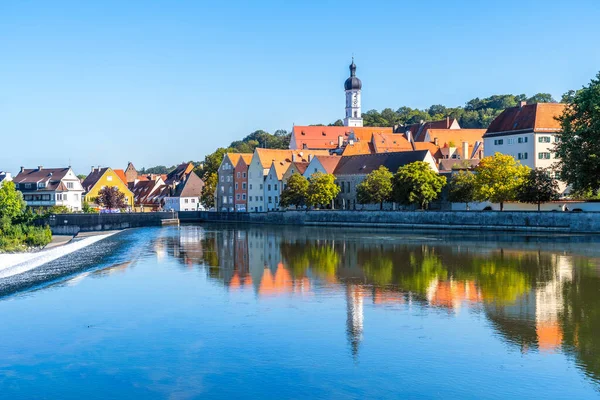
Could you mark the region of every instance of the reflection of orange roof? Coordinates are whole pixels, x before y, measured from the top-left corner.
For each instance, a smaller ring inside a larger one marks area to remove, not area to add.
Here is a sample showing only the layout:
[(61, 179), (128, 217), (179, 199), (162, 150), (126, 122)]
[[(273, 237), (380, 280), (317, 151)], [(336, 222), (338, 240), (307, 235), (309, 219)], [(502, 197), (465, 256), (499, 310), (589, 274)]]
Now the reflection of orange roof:
[(457, 281), (439, 281), (430, 301), (434, 305), (450, 308), (455, 308), (459, 306), (461, 302), (466, 301), (473, 302), (473, 303), (481, 301), (481, 296), (473, 281), (455, 282)]
[(233, 289), (239, 289), (241, 285), (241, 282), (239, 276), (237, 272), (235, 272), (229, 284), (229, 287)]
[(552, 351), (560, 347), (562, 342), (563, 336), (562, 330), (559, 325), (555, 321), (554, 323), (550, 322), (551, 323), (536, 323), (536, 333), (537, 333), (539, 349), (542, 351)]
[(375, 289), (373, 299), (374, 304), (394, 303), (399, 304), (403, 304), (405, 301), (403, 294), (400, 292), (396, 292), (385, 290), (379, 289)]
[(280, 262), (274, 276), (273, 275), (268, 267), (264, 269), (262, 278), (259, 287), (259, 294), (264, 295), (274, 295), (293, 292), (293, 283), (292, 278), (288, 270)]
[(247, 286), (251, 286), (253, 282), (250, 274), (247, 274), (244, 278), (244, 285)]

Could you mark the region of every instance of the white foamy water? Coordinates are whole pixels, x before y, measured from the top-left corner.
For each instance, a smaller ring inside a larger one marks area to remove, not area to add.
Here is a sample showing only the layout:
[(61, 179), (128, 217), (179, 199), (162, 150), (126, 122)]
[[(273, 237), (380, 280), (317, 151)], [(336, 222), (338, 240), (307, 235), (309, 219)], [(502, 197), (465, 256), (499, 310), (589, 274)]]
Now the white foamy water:
[(88, 237), (83, 239), (74, 241), (65, 245), (34, 253), (10, 254), (0, 254), (0, 279), (23, 273), (78, 250), (104, 239), (116, 233), (111, 231), (111, 233)]

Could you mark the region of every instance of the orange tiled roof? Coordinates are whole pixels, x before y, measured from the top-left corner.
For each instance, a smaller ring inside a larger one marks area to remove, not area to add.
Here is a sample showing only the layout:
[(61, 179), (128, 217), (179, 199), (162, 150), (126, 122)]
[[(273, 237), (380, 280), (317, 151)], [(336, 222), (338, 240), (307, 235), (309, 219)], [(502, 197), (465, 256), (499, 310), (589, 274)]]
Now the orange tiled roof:
[(409, 151), (413, 150), (411, 143), (401, 134), (385, 133), (374, 133), (371, 139), (376, 152), (379, 153), (390, 152)]
[(560, 116), (564, 112), (566, 105), (559, 103), (536, 103), (527, 105), (513, 107), (505, 109), (500, 115), (493, 120), (487, 130), (486, 135), (508, 132), (528, 130), (532, 130), (535, 132), (557, 132), (561, 129), (560, 124), (555, 118)]
[(273, 162), (292, 162), (295, 154), (296, 161), (301, 162), (308, 162), (308, 155), (329, 155), (329, 150), (296, 150), (274, 149), (267, 149), (257, 148), (255, 151), (264, 169), (269, 169)]
[(369, 141), (373, 133), (393, 133), (393, 127), (362, 127), (328, 126), (294, 126), (290, 147), (301, 149), (305, 148), (310, 149), (334, 149), (338, 147), (338, 140), (341, 135), (346, 142), (352, 134), (357, 141)]
[(316, 156), (316, 158), (321, 164), (325, 170), (328, 174), (333, 174), (333, 173), (341, 158), (340, 156)]
[(127, 180), (124, 170), (120, 169), (115, 169), (113, 170), (116, 174), (127, 187), (128, 182), (127, 181)]
[(403, 126), (399, 127), (400, 133), (405, 133), (406, 131), (410, 131), (414, 141), (420, 140), (420, 137), (424, 134), (426, 130), (431, 129), (450, 129), (452, 125), (456, 124), (458, 126), (456, 119), (448, 117), (442, 120), (436, 121), (430, 121), (421, 123), (417, 123)]
[(393, 134), (393, 127), (354, 127), (350, 128), (354, 134), (354, 137), (360, 141), (370, 141), (373, 134)]
[(343, 151), (342, 156), (347, 156), (367, 154), (374, 154), (375, 150), (371, 142), (361, 141), (359, 142), (355, 142), (352, 144), (347, 144)]
[(433, 157), (437, 160), (441, 155), (439, 146), (435, 146), (433, 143), (429, 142), (415, 142), (414, 144), (415, 150), (429, 150)]
[[(440, 146), (443, 147), (454, 141), (455, 147), (460, 147), (462, 143), (466, 141), (471, 145), (478, 141), (482, 142), (486, 129), (428, 129), (426, 133), (430, 142), (434, 142), (436, 137)], [(423, 135), (424, 140), (426, 135)]]

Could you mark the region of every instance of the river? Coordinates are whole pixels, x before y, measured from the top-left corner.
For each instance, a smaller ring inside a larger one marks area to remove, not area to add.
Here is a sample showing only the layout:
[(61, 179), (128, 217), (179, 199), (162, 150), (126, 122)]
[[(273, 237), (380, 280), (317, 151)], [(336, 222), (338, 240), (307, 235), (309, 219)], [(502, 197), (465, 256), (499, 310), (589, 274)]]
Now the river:
[(129, 229), (33, 269), (0, 279), (0, 399), (202, 398), (220, 399), (289, 398), (349, 399), (414, 398), (502, 399), (509, 398), (600, 398), (600, 238), (581, 236), (423, 232), (403, 232), (366, 229), (216, 225)]

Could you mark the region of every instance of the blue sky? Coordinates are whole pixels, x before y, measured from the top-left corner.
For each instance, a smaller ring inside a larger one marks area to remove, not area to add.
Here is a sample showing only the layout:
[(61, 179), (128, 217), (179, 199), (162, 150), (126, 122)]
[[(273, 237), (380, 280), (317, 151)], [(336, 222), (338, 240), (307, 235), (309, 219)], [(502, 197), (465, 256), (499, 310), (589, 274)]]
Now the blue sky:
[(557, 98), (566, 90), (583, 86), (599, 71), (600, 7), (597, 0), (555, 1), (369, 1), (106, 1), (0, 1), (0, 168), (16, 173), (19, 166), (63, 166), (71, 162), (77, 173), (87, 173), (92, 164), (124, 169), (128, 160), (139, 167), (203, 159), (205, 155), (256, 130), (291, 129), (293, 124), (329, 123), (344, 116), (343, 85), (352, 53), (358, 66), (357, 75), (363, 80), (363, 111), (406, 106), (422, 108), (434, 104), (458, 106), (473, 98), (494, 94), (550, 92)]

